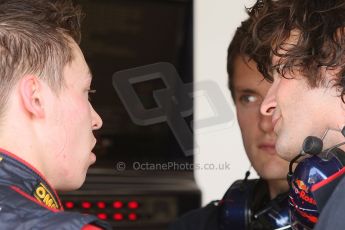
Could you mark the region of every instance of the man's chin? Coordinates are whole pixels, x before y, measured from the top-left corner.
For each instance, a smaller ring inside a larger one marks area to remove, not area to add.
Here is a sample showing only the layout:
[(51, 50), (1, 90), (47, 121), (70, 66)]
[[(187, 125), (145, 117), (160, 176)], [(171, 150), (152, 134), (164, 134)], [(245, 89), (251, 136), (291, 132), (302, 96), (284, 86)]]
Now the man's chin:
[(283, 159), (290, 162), (290, 161), (298, 155), (301, 150), (301, 148), (294, 148), (298, 145), (292, 141), (290, 141), (294, 139), (293, 138), (289, 138), (285, 135), (279, 135), (276, 142), (276, 146), (277, 155)]
[(279, 148), (279, 146), (276, 146), (277, 154), (278, 156), (287, 161), (290, 162), (298, 155), (298, 152), (297, 151), (293, 152), (294, 151), (289, 151), (283, 148)]

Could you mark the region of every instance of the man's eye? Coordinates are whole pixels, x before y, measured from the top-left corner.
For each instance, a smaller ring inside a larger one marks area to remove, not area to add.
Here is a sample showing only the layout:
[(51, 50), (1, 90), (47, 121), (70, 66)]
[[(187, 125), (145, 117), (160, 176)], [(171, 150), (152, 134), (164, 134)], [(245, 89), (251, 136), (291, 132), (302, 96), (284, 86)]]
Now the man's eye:
[(254, 95), (241, 95), (239, 99), (242, 104), (245, 105), (255, 104), (259, 102), (259, 100), (258, 96)]
[(88, 91), (87, 89), (88, 95), (88, 100), (91, 101), (91, 95), (89, 94), (95, 94), (96, 92), (96, 90), (89, 89)]

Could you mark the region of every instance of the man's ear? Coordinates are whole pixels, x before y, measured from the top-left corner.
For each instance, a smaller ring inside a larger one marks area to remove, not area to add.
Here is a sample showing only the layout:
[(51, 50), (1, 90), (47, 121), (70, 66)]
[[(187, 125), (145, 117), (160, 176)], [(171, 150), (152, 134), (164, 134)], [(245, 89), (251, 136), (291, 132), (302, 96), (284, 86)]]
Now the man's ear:
[(33, 116), (34, 116), (38, 118), (42, 118), (44, 115), (43, 98), (42, 83), (38, 78), (37, 76), (31, 75), (27, 75), (22, 78), (19, 82), (19, 91), (23, 106), (23, 109)]

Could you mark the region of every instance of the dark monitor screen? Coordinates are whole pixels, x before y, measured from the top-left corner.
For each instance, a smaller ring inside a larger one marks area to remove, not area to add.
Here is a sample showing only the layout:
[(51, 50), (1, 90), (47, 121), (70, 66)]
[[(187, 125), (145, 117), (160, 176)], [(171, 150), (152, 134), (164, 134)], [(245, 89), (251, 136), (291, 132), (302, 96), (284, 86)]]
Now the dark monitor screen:
[[(192, 18), (192, 0), (80, 0), (75, 1), (81, 5), (86, 16), (82, 24), (82, 37), (81, 48), (89, 65), (93, 75), (92, 87), (98, 90), (96, 94), (91, 96), (91, 103), (102, 118), (104, 127), (95, 133), (98, 141), (95, 150), (97, 161), (94, 167), (114, 168), (117, 162), (123, 162), (127, 165), (126, 169), (131, 170), (134, 162), (164, 163), (171, 162), (193, 162), (192, 156), (186, 157), (180, 146), (169, 125), (165, 122), (144, 126), (137, 125), (131, 119), (128, 112), (119, 97), (112, 84), (112, 75), (118, 71), (142, 66), (159, 62), (168, 62), (174, 65), (184, 83), (191, 83), (193, 79)], [(132, 85), (146, 110), (158, 106), (153, 97), (153, 91), (166, 88), (163, 80), (157, 79)], [(192, 120), (192, 114), (184, 119), (189, 125)]]

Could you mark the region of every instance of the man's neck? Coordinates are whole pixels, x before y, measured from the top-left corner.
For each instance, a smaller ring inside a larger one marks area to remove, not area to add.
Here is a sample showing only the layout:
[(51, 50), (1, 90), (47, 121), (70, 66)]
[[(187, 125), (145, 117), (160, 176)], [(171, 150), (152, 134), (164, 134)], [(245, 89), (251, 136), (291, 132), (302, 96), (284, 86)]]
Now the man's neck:
[(268, 180), (268, 186), (271, 200), (272, 199), (273, 199), (278, 195), (288, 191), (289, 187), (286, 179), (279, 179), (275, 180)]
[[(44, 175), (43, 165), (41, 163), (38, 159), (39, 159), (39, 153), (34, 151), (36, 150), (32, 147), (30, 147), (30, 144), (25, 141), (21, 140), (20, 142), (21, 144), (14, 143), (14, 142), (9, 140), (14, 140), (12, 139), (6, 139), (6, 137), (2, 137), (1, 139), (0, 137), (0, 148), (12, 153), (18, 157), (19, 158), (27, 162)], [(19, 137), (17, 138), (21, 138), (23, 137)]]

